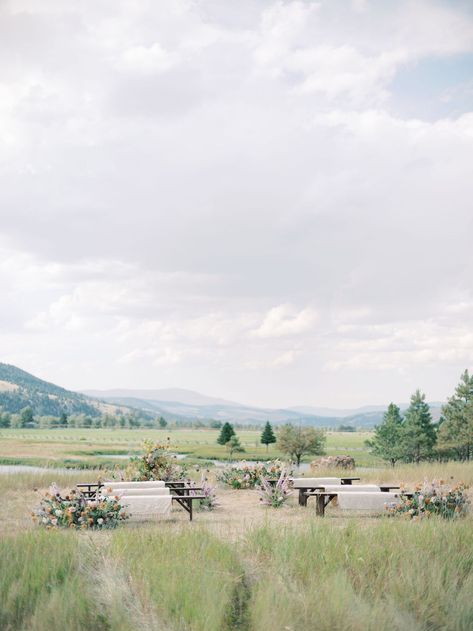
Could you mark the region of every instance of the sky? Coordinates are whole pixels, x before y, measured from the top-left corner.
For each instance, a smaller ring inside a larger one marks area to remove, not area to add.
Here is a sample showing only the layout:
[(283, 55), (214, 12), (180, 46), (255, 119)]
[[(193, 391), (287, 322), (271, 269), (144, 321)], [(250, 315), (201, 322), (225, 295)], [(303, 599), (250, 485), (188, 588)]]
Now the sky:
[(473, 369), (473, 6), (470, 1), (410, 0), (238, 0), (82, 0), (0, 0), (0, 359), (68, 388), (187, 388), (249, 404), (276, 407), (303, 405), (343, 407), (406, 401), (417, 387), (433, 402), (450, 397), (463, 369)]

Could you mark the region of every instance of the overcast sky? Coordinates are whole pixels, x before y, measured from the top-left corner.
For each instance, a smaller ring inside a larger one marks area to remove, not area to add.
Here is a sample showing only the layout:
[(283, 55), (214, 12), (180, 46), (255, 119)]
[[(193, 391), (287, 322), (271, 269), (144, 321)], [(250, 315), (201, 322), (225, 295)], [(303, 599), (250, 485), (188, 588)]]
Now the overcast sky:
[(0, 359), (71, 389), (124, 387), (137, 388), (183, 387), (238, 401), (274, 407), (307, 404), (341, 407), (406, 401), (416, 387), (423, 389), (431, 401), (450, 395), (463, 369), (473, 367), (473, 8), (471, 0), (330, 0), (314, 1), (226, 0), (0, 0)]

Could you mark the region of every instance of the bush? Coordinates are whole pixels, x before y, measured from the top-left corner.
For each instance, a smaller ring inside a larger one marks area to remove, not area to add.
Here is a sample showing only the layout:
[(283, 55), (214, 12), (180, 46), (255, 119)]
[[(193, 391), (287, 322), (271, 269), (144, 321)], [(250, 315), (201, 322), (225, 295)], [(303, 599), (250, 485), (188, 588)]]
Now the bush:
[(289, 476), (283, 469), (275, 486), (269, 484), (265, 478), (261, 478), (260, 500), (264, 505), (276, 508), (281, 507), (288, 499), (292, 492), (289, 487)]
[(95, 501), (86, 500), (83, 494), (73, 488), (63, 499), (57, 486), (52, 485), (48, 493), (43, 496), (39, 505), (32, 514), (33, 519), (38, 525), (48, 528), (99, 529), (115, 528), (121, 520), (125, 520), (129, 516), (118, 501), (118, 496), (111, 498), (101, 498)]
[(215, 486), (211, 485), (206, 478), (202, 476), (200, 485), (202, 489), (198, 493), (199, 495), (203, 495), (204, 499), (200, 500), (200, 510), (212, 511), (216, 509), (218, 505), (217, 497), (215, 491)]
[(144, 481), (163, 480), (163, 481), (183, 479), (187, 477), (187, 467), (176, 464), (176, 457), (170, 454), (170, 444), (156, 443), (152, 441), (148, 440), (144, 442), (144, 455), (132, 458), (130, 463), (125, 472), (125, 479), (135, 481)]
[(391, 515), (403, 515), (409, 518), (420, 519), (434, 515), (438, 515), (446, 519), (453, 519), (464, 516), (468, 510), (469, 502), (466, 492), (468, 487), (462, 483), (452, 487), (447, 486), (443, 480), (438, 481), (434, 480), (430, 483), (426, 479), (423, 484), (418, 484), (412, 497), (408, 496), (401, 496), (401, 502), (397, 505), (392, 504), (387, 506), (387, 509)]
[[(239, 464), (228, 466), (217, 475), (217, 479), (221, 482), (235, 489), (251, 489), (260, 484), (262, 479), (279, 477), (286, 467), (278, 460), (261, 463), (249, 464), (244, 462)], [(288, 474), (289, 476), (292, 472), (292, 469)]]

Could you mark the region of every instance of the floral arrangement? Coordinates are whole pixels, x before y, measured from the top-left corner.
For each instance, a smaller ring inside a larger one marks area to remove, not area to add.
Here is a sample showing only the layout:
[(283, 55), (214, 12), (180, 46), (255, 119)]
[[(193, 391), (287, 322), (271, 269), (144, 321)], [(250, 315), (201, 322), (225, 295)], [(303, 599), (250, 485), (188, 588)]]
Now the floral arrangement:
[(177, 464), (176, 457), (170, 453), (169, 438), (167, 443), (155, 443), (149, 440), (145, 441), (143, 445), (144, 451), (144, 455), (131, 458), (130, 464), (125, 471), (125, 479), (135, 481), (162, 480), (164, 481), (185, 479), (187, 476), (187, 467), (183, 466)]
[(87, 500), (82, 493), (74, 489), (69, 492), (65, 497), (61, 497), (60, 490), (54, 483), (42, 498), (40, 504), (32, 514), (33, 521), (39, 525), (48, 528), (97, 529), (106, 529), (115, 528), (120, 521), (127, 519), (129, 515), (120, 504), (118, 496), (102, 498), (95, 500)]
[(276, 508), (281, 507), (288, 499), (292, 492), (290, 488), (289, 475), (284, 471), (282, 471), (277, 482), (274, 486), (268, 483), (268, 482), (265, 478), (261, 478), (261, 486), (259, 491), (260, 495), (260, 500), (264, 505)]
[[(225, 467), (225, 469), (217, 474), (217, 479), (221, 482), (235, 489), (252, 489), (261, 484), (261, 480), (268, 478), (274, 478), (279, 477), (286, 468), (279, 460), (275, 460), (264, 463), (257, 463), (251, 464), (244, 462)], [(289, 476), (292, 472), (292, 469), (288, 474)]]
[(438, 515), (447, 519), (453, 519), (464, 516), (468, 510), (469, 502), (466, 492), (468, 488), (465, 484), (461, 483), (450, 487), (442, 480), (434, 480), (430, 482), (426, 479), (423, 484), (417, 484), (414, 492), (412, 496), (402, 495), (400, 504), (388, 504), (386, 507), (390, 515), (404, 515), (406, 518), (417, 519), (427, 518), (433, 515)]
[[(202, 476), (200, 485), (201, 489), (198, 493), (199, 495), (203, 495), (204, 499), (200, 500), (200, 510), (213, 511), (218, 507), (218, 503), (214, 485), (211, 485), (206, 477)], [(195, 495), (197, 492), (194, 492)]]

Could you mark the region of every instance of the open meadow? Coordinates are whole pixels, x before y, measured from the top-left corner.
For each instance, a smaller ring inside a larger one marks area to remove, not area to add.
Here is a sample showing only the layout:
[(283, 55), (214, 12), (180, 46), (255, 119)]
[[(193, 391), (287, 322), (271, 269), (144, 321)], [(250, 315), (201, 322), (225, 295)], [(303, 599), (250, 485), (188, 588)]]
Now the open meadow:
[[(185, 511), (173, 508), (170, 518), (158, 522), (124, 523), (111, 531), (46, 531), (33, 524), (30, 513), (53, 480), (63, 489), (108, 475), (104, 470), (54, 470), (7, 473), (0, 474), (0, 627), (2, 631), (86, 629), (130, 631), (135, 629), (179, 631), (274, 630), (418, 631), (437, 630), (467, 631), (473, 628), (473, 518), (469, 515), (463, 520), (447, 521), (437, 518), (416, 522), (397, 517), (346, 514), (336, 507), (328, 507), (325, 518), (317, 517), (312, 499), (306, 508), (298, 506), (295, 492), (280, 510), (262, 506), (257, 490), (234, 490), (217, 485), (218, 508), (211, 512), (197, 512), (191, 524)], [(2, 431), (2, 458), (29, 457), (43, 464), (45, 460), (76, 458), (90, 463), (105, 452), (138, 450), (144, 434), (156, 439), (156, 435), (165, 437), (169, 432), (81, 430), (18, 432)], [(459, 463), (408, 465), (392, 468), (378, 464), (374, 468), (361, 467), (356, 473), (366, 482), (402, 482), (410, 486), (426, 478), (440, 477), (473, 485), (473, 465)], [(170, 433), (180, 448), (206, 458), (222, 456), (213, 441), (217, 432), (197, 430)], [(329, 435), (335, 452), (344, 453), (342, 445), (355, 457), (367, 436), (357, 434)], [(259, 455), (255, 442), (256, 432), (240, 432), (250, 455)], [(216, 468), (210, 467), (206, 475), (214, 482)]]
[[(195, 463), (208, 460), (229, 460), (229, 455), (226, 447), (216, 443), (220, 430), (208, 429), (83, 429), (70, 428), (66, 429), (0, 429), (0, 464), (22, 464), (42, 466), (83, 468), (114, 467), (122, 461), (124, 456), (136, 454), (140, 452), (144, 440), (150, 439), (155, 442), (170, 442), (172, 448), (176, 453), (185, 455), (188, 462)], [(365, 441), (372, 436), (371, 432), (327, 432), (326, 454), (348, 454), (353, 456), (358, 466), (381, 466), (382, 462), (367, 451)], [(245, 452), (238, 455), (238, 459), (264, 460), (284, 457), (277, 447), (272, 444), (268, 450), (260, 442), (261, 430), (236, 430)], [(315, 458), (307, 455), (302, 462), (310, 462)]]

